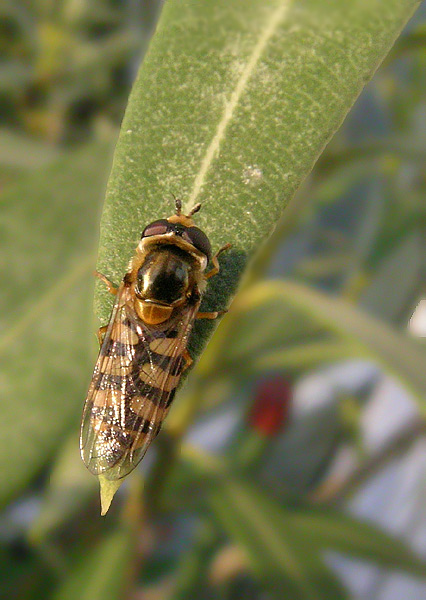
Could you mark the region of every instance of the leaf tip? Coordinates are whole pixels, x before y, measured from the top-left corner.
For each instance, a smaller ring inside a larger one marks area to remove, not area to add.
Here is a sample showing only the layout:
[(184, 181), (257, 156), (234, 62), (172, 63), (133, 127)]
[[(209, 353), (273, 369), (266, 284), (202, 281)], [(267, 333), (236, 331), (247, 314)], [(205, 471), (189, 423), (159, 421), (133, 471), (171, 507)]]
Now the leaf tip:
[(114, 496), (117, 491), (122, 484), (122, 480), (108, 480), (104, 475), (99, 475), (100, 490), (101, 510), (101, 516), (105, 516), (108, 511)]

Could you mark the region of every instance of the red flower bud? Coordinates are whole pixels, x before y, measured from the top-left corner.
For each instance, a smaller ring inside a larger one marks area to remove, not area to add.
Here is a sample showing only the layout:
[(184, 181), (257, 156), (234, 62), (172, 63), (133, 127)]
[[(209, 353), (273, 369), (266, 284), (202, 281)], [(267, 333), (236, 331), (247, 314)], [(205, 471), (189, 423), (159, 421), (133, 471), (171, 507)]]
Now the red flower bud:
[(251, 427), (260, 433), (266, 436), (272, 436), (277, 434), (285, 425), (288, 419), (290, 408), (292, 393), (292, 385), (290, 380), (280, 375), (277, 375), (261, 382), (256, 389), (254, 401), (248, 416), (249, 423)]

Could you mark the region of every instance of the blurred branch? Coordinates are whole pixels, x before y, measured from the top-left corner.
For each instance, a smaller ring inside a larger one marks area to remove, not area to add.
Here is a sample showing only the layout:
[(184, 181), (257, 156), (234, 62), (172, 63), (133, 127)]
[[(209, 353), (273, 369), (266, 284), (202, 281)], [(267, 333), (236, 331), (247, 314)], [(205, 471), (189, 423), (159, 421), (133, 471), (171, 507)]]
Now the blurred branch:
[(316, 177), (321, 178), (332, 175), (336, 171), (342, 167), (346, 167), (349, 163), (359, 161), (364, 161), (376, 158), (396, 157), (400, 159), (413, 161), (423, 164), (426, 158), (426, 149), (423, 145), (414, 143), (410, 140), (405, 140), (401, 137), (396, 137), (379, 140), (372, 140), (366, 143), (351, 146), (334, 151), (325, 152), (316, 164), (315, 173)]
[(387, 66), (392, 62), (406, 55), (419, 50), (424, 50), (426, 47), (426, 29), (424, 25), (421, 25), (415, 30), (400, 37), (397, 43), (393, 47), (382, 63), (382, 68)]
[(181, 401), (168, 422), (167, 429), (160, 436), (158, 442), (158, 454), (157, 459), (147, 479), (144, 491), (145, 504), (146, 510), (152, 518), (161, 511), (162, 505), (162, 496), (166, 487), (170, 476), (180, 455), (182, 440), (188, 429), (193, 423), (201, 406), (200, 398), (202, 397), (203, 378), (197, 378), (186, 395), (182, 395)]
[(357, 467), (344, 478), (327, 480), (311, 494), (309, 500), (315, 504), (337, 504), (343, 501), (358, 490), (361, 486), (393, 460), (399, 457), (411, 447), (417, 439), (425, 436), (426, 432), (426, 422), (416, 419), (409, 424), (395, 435), (378, 451), (373, 455), (367, 458), (362, 464)]
[[(174, 600), (185, 600), (198, 596), (200, 588), (204, 586), (208, 577), (208, 573), (211, 569), (211, 562), (212, 556), (217, 547), (219, 539), (219, 534), (216, 527), (213, 527), (209, 520), (205, 519), (199, 525), (194, 537), (192, 548), (181, 556), (177, 566), (175, 579), (173, 585), (173, 591), (170, 597)], [(220, 568), (216, 566), (216, 570), (213, 574), (218, 580)]]
[(144, 490), (145, 505), (151, 519), (161, 511), (161, 497), (166, 486), (168, 478), (174, 467), (179, 453), (180, 440), (183, 433), (175, 434), (165, 430), (159, 437), (158, 442), (158, 455), (154, 465), (147, 479)]

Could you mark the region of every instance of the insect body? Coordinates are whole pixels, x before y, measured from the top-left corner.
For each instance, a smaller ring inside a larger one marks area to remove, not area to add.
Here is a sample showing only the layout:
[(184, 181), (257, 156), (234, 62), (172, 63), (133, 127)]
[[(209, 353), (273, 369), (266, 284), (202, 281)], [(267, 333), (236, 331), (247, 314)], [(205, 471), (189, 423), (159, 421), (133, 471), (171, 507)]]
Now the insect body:
[[(169, 409), (182, 373), (192, 362), (186, 349), (190, 332), (195, 318), (216, 318), (219, 313), (199, 313), (199, 307), (207, 279), (219, 271), (217, 256), (230, 245), (225, 246), (212, 259), (210, 242), (205, 234), (193, 224), (192, 216), (201, 207), (197, 204), (188, 216), (182, 215), (180, 201), (176, 200), (176, 214), (168, 218), (155, 221), (145, 228), (132, 260), (118, 290), (103, 276), (99, 274), (116, 298), (109, 324), (100, 330), (104, 335), (83, 412), (80, 443), (82, 458), (90, 471), (112, 480), (123, 478), (136, 466), (159, 431)], [(204, 273), (210, 258), (213, 264), (211, 271)]]

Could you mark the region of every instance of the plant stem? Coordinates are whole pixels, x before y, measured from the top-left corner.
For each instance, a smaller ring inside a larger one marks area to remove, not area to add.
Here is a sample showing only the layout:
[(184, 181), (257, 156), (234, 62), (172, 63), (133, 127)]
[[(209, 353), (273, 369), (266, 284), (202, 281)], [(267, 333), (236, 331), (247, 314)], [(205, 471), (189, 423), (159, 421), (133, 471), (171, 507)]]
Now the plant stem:
[(424, 436), (426, 431), (426, 424), (421, 420), (416, 419), (395, 435), (391, 439), (384, 447), (364, 461), (360, 466), (356, 468), (344, 478), (337, 481), (327, 482), (312, 494), (310, 500), (316, 504), (337, 504), (345, 500), (354, 493), (369, 479), (392, 460), (396, 458), (409, 448), (417, 438)]

